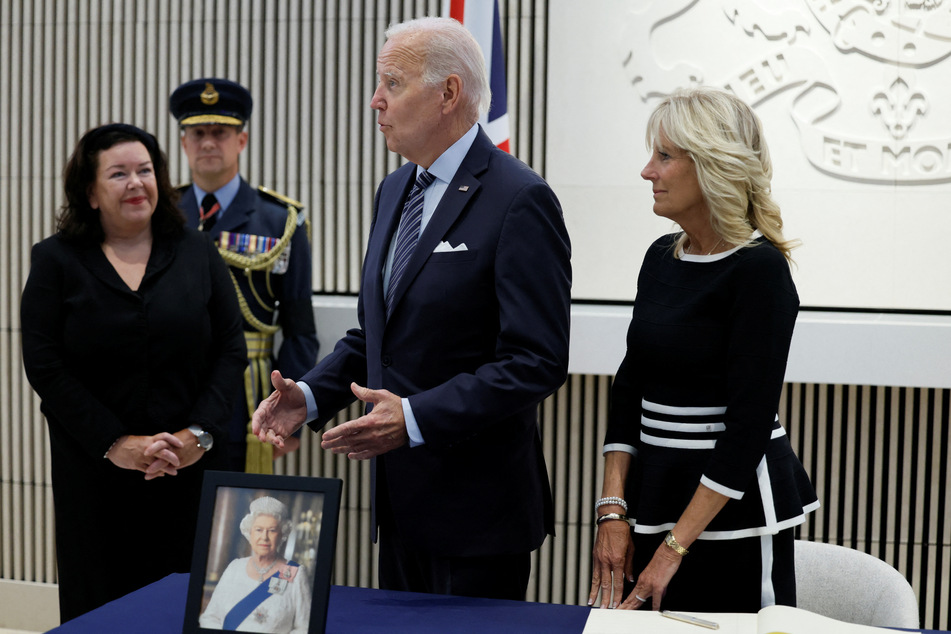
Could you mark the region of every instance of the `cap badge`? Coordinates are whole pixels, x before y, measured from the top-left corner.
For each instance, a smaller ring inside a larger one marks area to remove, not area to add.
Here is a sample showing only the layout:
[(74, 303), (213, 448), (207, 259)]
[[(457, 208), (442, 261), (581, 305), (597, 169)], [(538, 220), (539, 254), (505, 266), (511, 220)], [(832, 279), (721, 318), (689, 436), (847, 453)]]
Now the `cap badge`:
[(200, 96), (202, 103), (206, 105), (215, 105), (219, 100), (219, 94), (210, 82), (206, 82), (205, 89)]

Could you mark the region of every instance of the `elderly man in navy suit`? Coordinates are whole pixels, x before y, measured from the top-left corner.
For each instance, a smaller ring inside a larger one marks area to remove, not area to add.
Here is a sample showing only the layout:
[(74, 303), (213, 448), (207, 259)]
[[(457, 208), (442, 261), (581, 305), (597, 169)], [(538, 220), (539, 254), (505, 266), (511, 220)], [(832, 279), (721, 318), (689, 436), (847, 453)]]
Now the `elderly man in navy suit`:
[(317, 430), (356, 397), (367, 404), (366, 415), (323, 432), (322, 447), (355, 459), (373, 459), (375, 525), (380, 537), (380, 586), (387, 589), (524, 600), (530, 573), (530, 555), (553, 530), (553, 506), (537, 421), (537, 405), (561, 385), (567, 376), (571, 273), (570, 246), (559, 203), (547, 183), (524, 164), (494, 146), (476, 122), (490, 100), (483, 58), (475, 39), (457, 22), (447, 18), (425, 18), (391, 26), (377, 61), (378, 85), (371, 102), (388, 147), (410, 161), (384, 179), (376, 193), (358, 307), (360, 328), (351, 329), (322, 362), (296, 383), (272, 372), (273, 393), (257, 408), (251, 425), (260, 438), (278, 445), (305, 422)]

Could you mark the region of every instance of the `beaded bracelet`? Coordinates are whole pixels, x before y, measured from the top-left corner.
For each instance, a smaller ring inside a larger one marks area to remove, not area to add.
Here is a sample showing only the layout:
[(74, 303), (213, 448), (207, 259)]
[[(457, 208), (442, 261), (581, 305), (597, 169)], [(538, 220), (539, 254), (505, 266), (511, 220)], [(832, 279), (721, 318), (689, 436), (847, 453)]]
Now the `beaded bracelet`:
[(596, 503), (595, 508), (595, 512), (597, 513), (599, 508), (604, 505), (615, 504), (621, 506), (626, 514), (628, 510), (628, 506), (625, 500), (619, 497), (612, 496), (599, 499)]

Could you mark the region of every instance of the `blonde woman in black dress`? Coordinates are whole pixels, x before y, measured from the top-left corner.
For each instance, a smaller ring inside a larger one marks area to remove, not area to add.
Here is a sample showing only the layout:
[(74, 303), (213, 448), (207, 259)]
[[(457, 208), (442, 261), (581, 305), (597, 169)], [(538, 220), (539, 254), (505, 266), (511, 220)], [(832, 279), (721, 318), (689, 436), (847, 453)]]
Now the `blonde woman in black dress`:
[(604, 446), (605, 470), (601, 499), (596, 503), (597, 530), (589, 604), (610, 607), (753, 613), (771, 604), (795, 605), (793, 530), (819, 502), (776, 414), (799, 301), (790, 272), (790, 242), (783, 237), (780, 209), (770, 195), (771, 164), (760, 121), (747, 105), (726, 91), (700, 88), (675, 93), (661, 102), (649, 119), (647, 137), (652, 156), (640, 175), (652, 185), (654, 213), (676, 222), (682, 231), (659, 238), (649, 249), (641, 267), (625, 356), (613, 384), (611, 413)]

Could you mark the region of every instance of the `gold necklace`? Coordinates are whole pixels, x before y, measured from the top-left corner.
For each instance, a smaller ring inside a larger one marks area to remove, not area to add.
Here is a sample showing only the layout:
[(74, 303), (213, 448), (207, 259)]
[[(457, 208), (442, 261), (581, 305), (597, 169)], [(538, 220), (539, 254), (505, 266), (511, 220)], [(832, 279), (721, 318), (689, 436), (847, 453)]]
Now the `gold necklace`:
[[(717, 242), (712, 249), (705, 254), (707, 256), (711, 255), (721, 244), (724, 241), (721, 237)], [(691, 254), (685, 246), (684, 251), (685, 254)], [(695, 255), (705, 255), (701, 253)], [(692, 247), (692, 243), (690, 246)]]

